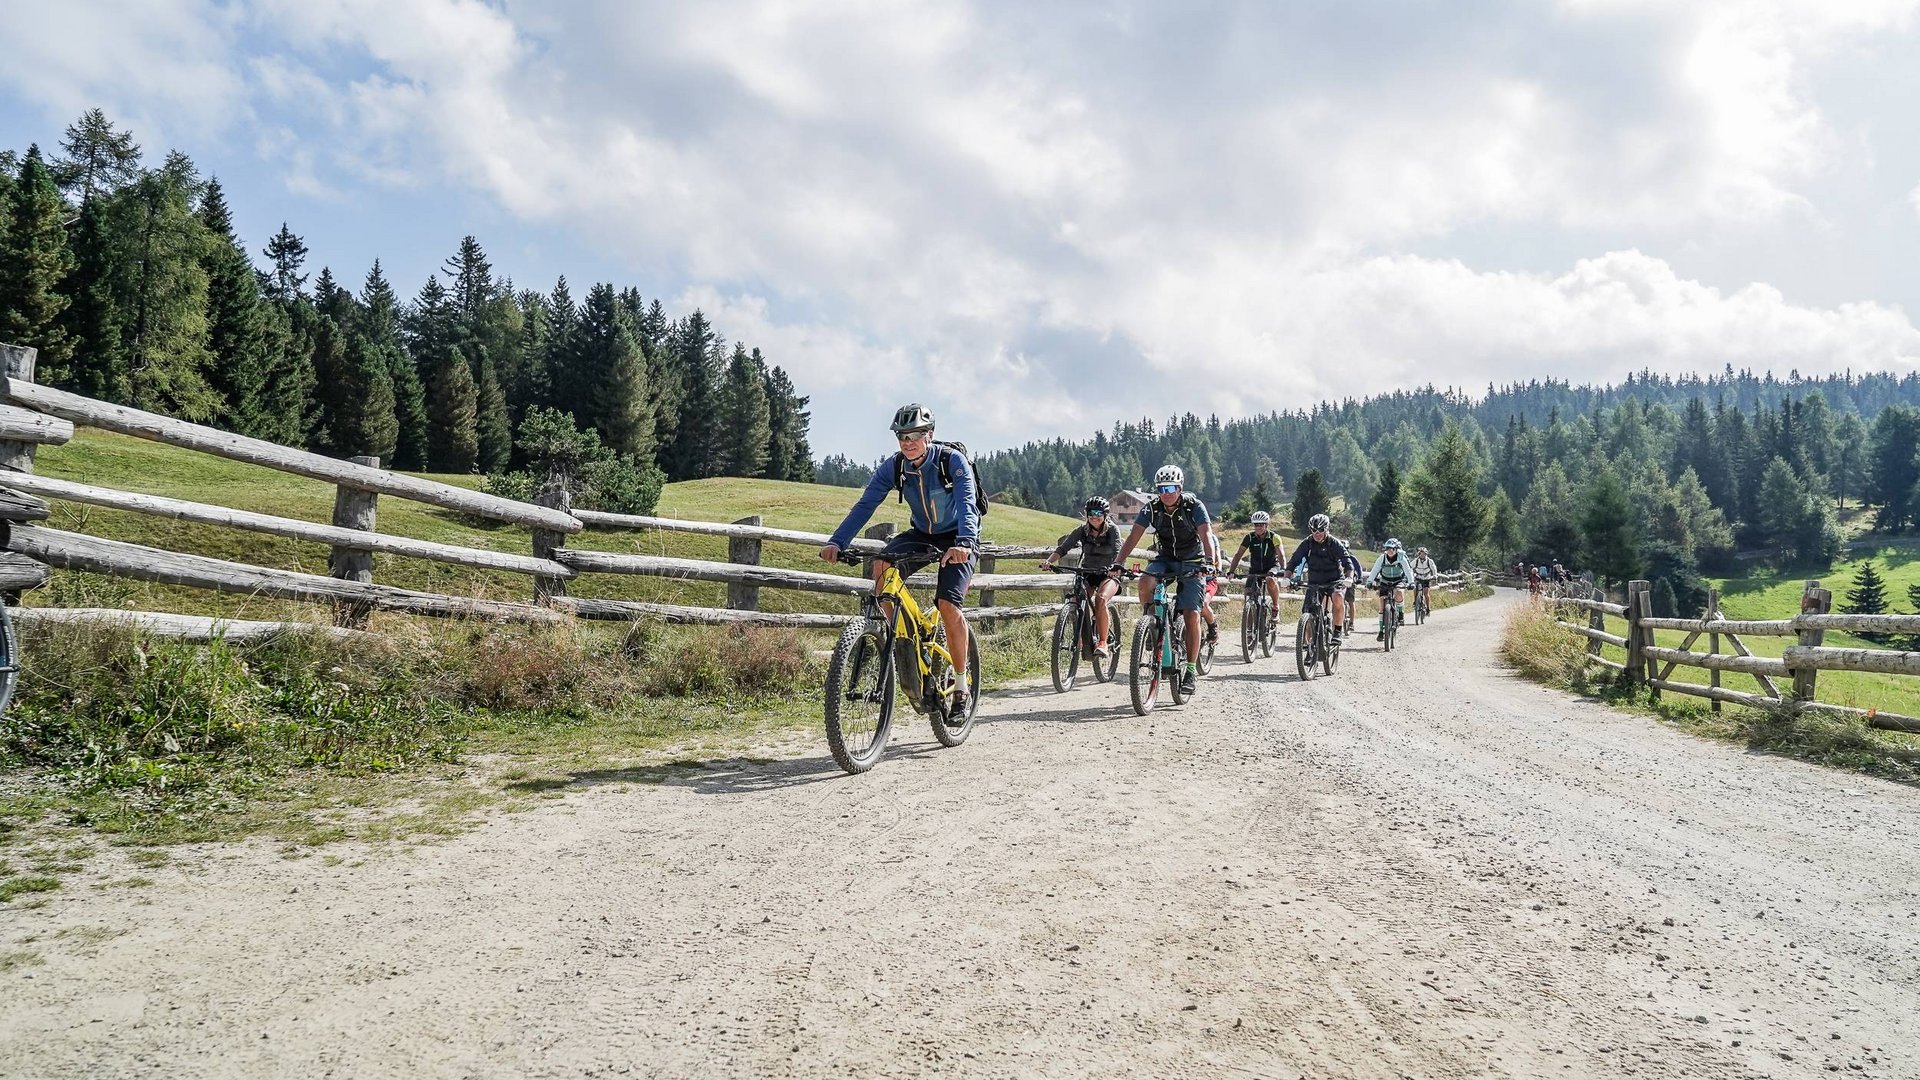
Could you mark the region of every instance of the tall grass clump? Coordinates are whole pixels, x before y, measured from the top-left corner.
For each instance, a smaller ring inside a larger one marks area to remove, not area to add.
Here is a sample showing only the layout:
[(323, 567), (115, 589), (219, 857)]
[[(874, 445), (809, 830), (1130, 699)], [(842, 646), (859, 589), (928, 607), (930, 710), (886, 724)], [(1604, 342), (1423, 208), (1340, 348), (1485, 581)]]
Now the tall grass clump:
[(1502, 631), (1500, 654), (1504, 660), (1528, 677), (1557, 686), (1569, 687), (1584, 684), (1587, 655), (1586, 641), (1556, 624), (1548, 607), (1529, 603), (1515, 608), (1508, 617)]

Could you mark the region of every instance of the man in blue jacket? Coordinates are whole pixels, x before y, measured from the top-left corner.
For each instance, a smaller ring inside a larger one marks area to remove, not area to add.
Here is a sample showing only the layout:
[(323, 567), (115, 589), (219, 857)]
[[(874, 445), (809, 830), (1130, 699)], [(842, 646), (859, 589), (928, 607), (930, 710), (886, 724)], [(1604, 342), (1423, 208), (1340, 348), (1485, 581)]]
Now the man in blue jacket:
[[(874, 587), (877, 594), (887, 568), (897, 563), (903, 576), (908, 576), (938, 558), (940, 565), (936, 585), (936, 605), (946, 629), (947, 647), (958, 673), (967, 671), (969, 639), (962, 612), (979, 542), (979, 519), (975, 499), (975, 479), (965, 454), (933, 441), (934, 414), (916, 402), (897, 409), (892, 425), (900, 451), (877, 466), (862, 495), (819, 554), (825, 561), (834, 562), (879, 505), (892, 493), (899, 492), (910, 509), (911, 528), (894, 536), (873, 563)], [(965, 677), (960, 678), (951, 706), (956, 715), (964, 715), (968, 705)]]

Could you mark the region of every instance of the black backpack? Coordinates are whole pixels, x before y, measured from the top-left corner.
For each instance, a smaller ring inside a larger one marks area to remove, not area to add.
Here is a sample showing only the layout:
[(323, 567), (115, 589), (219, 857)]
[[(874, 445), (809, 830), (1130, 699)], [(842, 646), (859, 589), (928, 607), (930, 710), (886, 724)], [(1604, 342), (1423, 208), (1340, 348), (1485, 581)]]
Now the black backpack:
[[(985, 517), (990, 505), (984, 484), (964, 443), (935, 441), (929, 449), (929, 453), (937, 453), (943, 450), (958, 454), (968, 465), (975, 482), (974, 503), (978, 516)], [(944, 490), (951, 495), (954, 487), (949, 455), (940, 452), (935, 461), (939, 479)], [(904, 502), (905, 477), (904, 473), (905, 455), (897, 452), (893, 462), (895, 469), (894, 484), (899, 500)]]

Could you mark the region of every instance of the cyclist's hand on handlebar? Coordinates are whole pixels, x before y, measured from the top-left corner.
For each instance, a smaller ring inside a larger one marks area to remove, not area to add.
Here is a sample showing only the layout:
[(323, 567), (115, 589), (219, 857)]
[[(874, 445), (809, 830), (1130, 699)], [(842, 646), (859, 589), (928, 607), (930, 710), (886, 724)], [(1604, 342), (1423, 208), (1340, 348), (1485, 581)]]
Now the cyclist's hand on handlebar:
[(823, 561), (832, 562), (837, 562), (842, 551), (839, 547), (830, 543), (819, 548), (819, 554)]
[(941, 565), (958, 565), (966, 563), (972, 556), (972, 550), (966, 547), (956, 545), (947, 549), (941, 560)]

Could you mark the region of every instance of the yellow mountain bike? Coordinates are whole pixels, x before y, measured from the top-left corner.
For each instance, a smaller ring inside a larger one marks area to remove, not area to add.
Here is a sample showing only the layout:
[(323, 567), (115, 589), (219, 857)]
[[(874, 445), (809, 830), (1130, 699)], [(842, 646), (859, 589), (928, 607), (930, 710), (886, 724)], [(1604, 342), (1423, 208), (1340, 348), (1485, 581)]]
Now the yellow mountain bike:
[[(827, 671), (825, 693), (825, 726), (832, 757), (848, 774), (868, 771), (884, 753), (894, 713), (896, 688), (916, 711), (928, 714), (935, 737), (946, 747), (959, 746), (969, 734), (979, 702), (980, 658), (977, 636), (968, 627), (967, 707), (963, 715), (950, 713), (951, 695), (958, 684), (937, 608), (922, 609), (905, 587), (897, 565), (885, 573), (880, 594), (863, 597), (861, 617), (847, 625), (837, 644)], [(841, 562), (858, 563), (858, 556), (843, 551)], [(940, 552), (929, 548), (936, 560)]]

